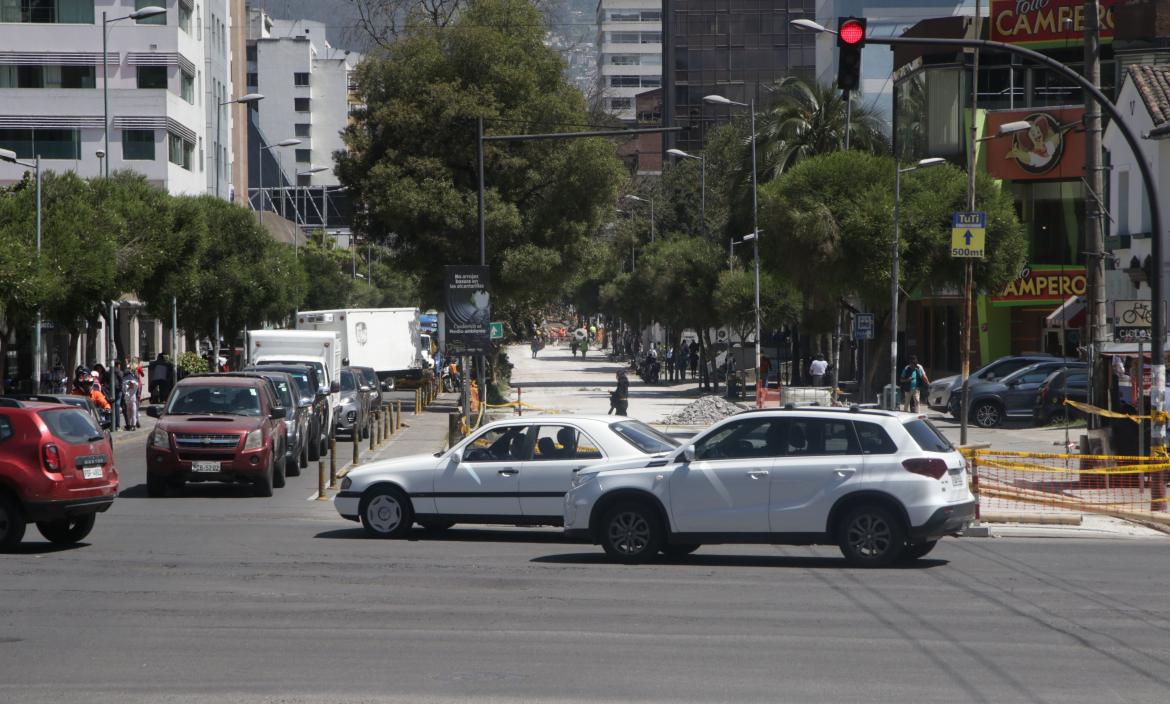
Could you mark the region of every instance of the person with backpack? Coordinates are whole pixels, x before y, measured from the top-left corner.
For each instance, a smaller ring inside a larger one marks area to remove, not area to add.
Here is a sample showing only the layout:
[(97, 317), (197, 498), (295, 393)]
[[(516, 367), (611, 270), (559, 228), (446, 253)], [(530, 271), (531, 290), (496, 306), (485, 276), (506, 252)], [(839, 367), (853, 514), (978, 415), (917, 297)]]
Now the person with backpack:
[(899, 378), (903, 391), (904, 410), (909, 412), (918, 413), (921, 391), (927, 387), (930, 382), (923, 367), (918, 362), (916, 355), (911, 355), (907, 364), (903, 369)]

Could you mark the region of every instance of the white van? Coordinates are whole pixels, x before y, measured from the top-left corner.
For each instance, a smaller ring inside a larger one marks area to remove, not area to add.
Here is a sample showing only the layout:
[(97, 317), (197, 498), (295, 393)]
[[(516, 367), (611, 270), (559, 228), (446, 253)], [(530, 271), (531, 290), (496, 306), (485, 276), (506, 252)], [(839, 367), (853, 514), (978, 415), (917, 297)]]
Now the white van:
[(433, 368), (429, 337), (420, 333), (419, 312), (417, 308), (381, 308), (377, 309), (347, 309), (300, 311), (296, 317), (297, 330), (337, 333), (340, 340), (343, 360), (349, 365), (373, 368), (386, 388), (392, 388), (395, 380), (420, 380), (425, 370)]
[(340, 371), (342, 367), (342, 351), (337, 332), (327, 332), (292, 330), (255, 330), (248, 332), (248, 364), (255, 365), (289, 363), (306, 364), (315, 368), (323, 387), (318, 391), (327, 396), (329, 409), (327, 427), (331, 436), (335, 425), (335, 410), (340, 406)]

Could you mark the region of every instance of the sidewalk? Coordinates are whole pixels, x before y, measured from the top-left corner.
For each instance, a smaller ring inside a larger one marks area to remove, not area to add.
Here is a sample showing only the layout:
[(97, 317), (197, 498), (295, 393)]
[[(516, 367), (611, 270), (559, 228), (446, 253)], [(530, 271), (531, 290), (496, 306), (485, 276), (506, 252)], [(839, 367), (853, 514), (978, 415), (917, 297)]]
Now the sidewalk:
[[(431, 405), (417, 415), (413, 413), (413, 404), (403, 403), (401, 428), (371, 452), (368, 439), (361, 443), (360, 466), (383, 460), (418, 454), (430, 454), (447, 449), (448, 415), (458, 409), (459, 394), (440, 394)], [(337, 475), (340, 480), (354, 467), (352, 463), (352, 451), (349, 445), (338, 444), (338, 459), (346, 462), (338, 468)]]

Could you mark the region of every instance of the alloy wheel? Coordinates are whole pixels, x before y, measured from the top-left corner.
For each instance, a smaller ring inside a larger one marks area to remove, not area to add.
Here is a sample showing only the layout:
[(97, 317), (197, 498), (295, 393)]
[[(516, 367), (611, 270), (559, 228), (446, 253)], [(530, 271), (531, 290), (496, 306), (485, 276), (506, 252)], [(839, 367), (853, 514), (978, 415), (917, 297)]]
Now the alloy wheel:
[(402, 523), (402, 507), (394, 497), (384, 494), (380, 494), (371, 500), (366, 509), (366, 516), (369, 526), (379, 533), (391, 533)]
[(637, 555), (646, 550), (650, 540), (651, 528), (645, 516), (637, 512), (631, 511), (625, 511), (615, 515), (610, 522), (608, 531), (610, 541), (617, 551), (624, 555), (632, 556)]
[(879, 557), (887, 552), (890, 548), (893, 537), (891, 528), (883, 517), (872, 513), (864, 513), (859, 515), (850, 523), (847, 534), (847, 540), (859, 556), (870, 559)]

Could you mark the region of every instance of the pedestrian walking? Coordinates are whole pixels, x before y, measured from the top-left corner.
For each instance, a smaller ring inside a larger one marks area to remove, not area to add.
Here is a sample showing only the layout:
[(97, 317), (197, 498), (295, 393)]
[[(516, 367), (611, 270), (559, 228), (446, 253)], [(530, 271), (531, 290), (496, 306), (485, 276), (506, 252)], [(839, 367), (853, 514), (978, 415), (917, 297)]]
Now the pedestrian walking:
[(607, 415), (612, 413), (621, 416), (626, 416), (628, 409), (628, 398), (629, 382), (627, 374), (623, 371), (617, 371), (617, 385), (615, 389), (610, 392), (610, 409)]
[(691, 343), (690, 348), (689, 362), (692, 381), (698, 378), (699, 360), (699, 352), (697, 341)]
[(769, 372), (770, 374), (771, 362), (765, 353), (761, 352), (759, 360), (759, 377), (762, 383), (763, 388), (767, 388)]
[(112, 402), (112, 431), (116, 431), (120, 428), (122, 417), (122, 410), (125, 403), (123, 385), (123, 380), (126, 374), (124, 361), (121, 359), (117, 359), (114, 364), (113, 387), (111, 390)]
[(668, 381), (673, 382), (675, 379), (674, 363), (675, 349), (673, 345), (669, 345), (666, 347), (665, 358), (665, 364), (667, 372)]
[(899, 378), (904, 394), (904, 410), (915, 413), (919, 412), (920, 396), (921, 390), (928, 386), (930, 382), (923, 367), (918, 361), (916, 355), (911, 355)]
[(148, 366), (149, 389), (152, 403), (162, 403), (166, 401), (174, 381), (174, 367), (167, 359), (164, 353), (160, 352), (155, 360), (151, 361)]
[(123, 413), (126, 431), (138, 429), (140, 423), (139, 418), (140, 382), (137, 374), (132, 367), (122, 376), (122, 385)]
[(811, 378), (811, 386), (818, 387), (823, 386), (824, 376), (828, 367), (828, 363), (825, 359), (823, 354), (818, 353), (809, 366), (808, 372)]

